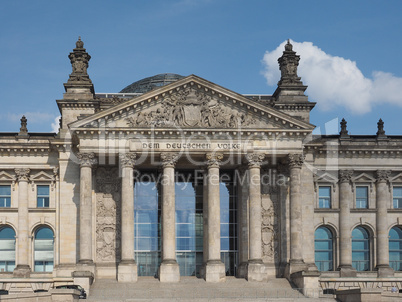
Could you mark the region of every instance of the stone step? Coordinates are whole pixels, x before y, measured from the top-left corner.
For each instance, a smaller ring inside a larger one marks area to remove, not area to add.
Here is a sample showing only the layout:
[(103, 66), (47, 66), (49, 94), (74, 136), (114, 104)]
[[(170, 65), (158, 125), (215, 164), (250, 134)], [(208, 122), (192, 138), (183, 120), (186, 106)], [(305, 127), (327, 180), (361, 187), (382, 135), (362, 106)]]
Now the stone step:
[(226, 282), (218, 283), (208, 283), (203, 280), (192, 277), (182, 277), (180, 283), (162, 283), (154, 278), (140, 277), (137, 283), (119, 283), (115, 280), (97, 280), (91, 287), (88, 301), (97, 301), (108, 302), (106, 301), (136, 302), (161, 301), (159, 302), (176, 301), (180, 302), (189, 301), (199, 302), (214, 301), (222, 302), (231, 301), (280, 301), (287, 302), (301, 300), (306, 301), (336, 301), (333, 299), (309, 299), (304, 296), (285, 279), (281, 278), (269, 280), (265, 282), (248, 282), (243, 279), (231, 278), (227, 278)]

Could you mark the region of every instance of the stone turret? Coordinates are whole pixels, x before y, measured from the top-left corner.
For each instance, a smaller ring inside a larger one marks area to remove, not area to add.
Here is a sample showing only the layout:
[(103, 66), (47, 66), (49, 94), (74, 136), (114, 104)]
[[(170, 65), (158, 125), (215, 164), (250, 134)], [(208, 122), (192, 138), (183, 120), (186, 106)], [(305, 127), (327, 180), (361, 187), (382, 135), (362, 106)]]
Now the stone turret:
[(68, 56), (70, 60), (72, 67), (72, 72), (69, 77), (68, 81), (64, 85), (66, 92), (64, 95), (64, 99), (83, 100), (94, 99), (94, 87), (91, 81), (87, 72), (88, 63), (91, 57), (86, 51), (83, 47), (84, 44), (80, 37), (76, 43), (76, 47)]
[(92, 114), (94, 114), (99, 105), (99, 101), (95, 99), (94, 86), (87, 72), (88, 64), (91, 57), (86, 51), (84, 44), (80, 37), (79, 37), (75, 47), (68, 57), (69, 57), (72, 67), (72, 71), (66, 84), (64, 82), (65, 92), (62, 100), (56, 100), (61, 114), (61, 119), (60, 130), (61, 136), (64, 136), (68, 128), (68, 124), (75, 121), (80, 117)]
[(273, 95), (275, 102), (275, 107), (280, 110), (288, 114), (299, 118), (305, 121), (309, 122), (309, 113), (316, 104), (308, 101), (308, 97), (304, 93), (307, 88), (302, 82), (297, 73), (297, 68), (299, 64), (300, 58), (293, 49), (293, 46), (288, 39), (286, 46), (282, 56), (278, 59), (279, 67), (281, 71), (281, 77), (278, 86)]

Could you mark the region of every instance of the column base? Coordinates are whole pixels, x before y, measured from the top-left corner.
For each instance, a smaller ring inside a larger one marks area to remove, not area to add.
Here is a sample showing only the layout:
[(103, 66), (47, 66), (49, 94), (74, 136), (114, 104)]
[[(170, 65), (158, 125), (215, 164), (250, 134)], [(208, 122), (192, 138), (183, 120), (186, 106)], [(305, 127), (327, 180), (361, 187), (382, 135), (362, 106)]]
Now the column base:
[(307, 266), (303, 260), (301, 259), (291, 259), (287, 264), (285, 268), (285, 276), (289, 281), (290, 279), (292, 274), (298, 272), (307, 270)]
[(354, 268), (350, 265), (346, 265), (348, 266), (341, 266), (337, 269), (340, 271), (340, 277), (355, 277), (357, 276), (357, 272), (355, 268)]
[(13, 273), (13, 277), (20, 278), (28, 278), (30, 277), (31, 269), (29, 265), (17, 265), (14, 270)]
[(74, 282), (74, 284), (77, 284), (84, 288), (88, 296), (89, 296), (90, 292), (90, 287), (93, 282), (94, 278), (94, 273), (93, 273), (89, 271), (75, 271), (70, 275), (72, 275)]
[(237, 272), (237, 277), (240, 278), (246, 278), (247, 276), (247, 267), (248, 263), (246, 262), (241, 262), (239, 266)]
[(118, 268), (118, 274), (117, 278), (118, 282), (123, 282), (121, 283), (128, 282), (137, 282), (138, 274), (137, 270), (137, 266), (134, 260), (123, 260), (119, 263)]
[(247, 270), (246, 279), (249, 281), (256, 281), (258, 282), (265, 281), (269, 278), (268, 277), (265, 265), (262, 261), (261, 259), (254, 259), (249, 261), (247, 265)]
[(172, 259), (172, 260), (163, 260), (159, 268), (159, 281), (162, 282), (179, 282), (180, 280), (180, 273), (179, 266), (177, 262), (178, 261)]
[(77, 263), (75, 272), (89, 272), (95, 275), (95, 263), (91, 260), (81, 260)]
[(215, 283), (222, 282), (226, 281), (225, 267), (224, 262), (223, 264), (221, 260), (211, 260), (207, 262), (205, 266), (205, 281), (207, 282), (211, 282)]
[(394, 270), (388, 265), (377, 265), (377, 267), (376, 268), (378, 277), (393, 277), (394, 275)]

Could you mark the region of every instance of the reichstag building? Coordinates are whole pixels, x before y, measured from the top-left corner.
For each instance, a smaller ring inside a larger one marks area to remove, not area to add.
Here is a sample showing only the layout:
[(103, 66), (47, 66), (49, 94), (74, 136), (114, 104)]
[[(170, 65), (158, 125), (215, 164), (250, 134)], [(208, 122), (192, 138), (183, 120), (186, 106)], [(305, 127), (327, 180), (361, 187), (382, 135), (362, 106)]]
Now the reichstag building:
[(273, 95), (241, 95), (195, 75), (160, 74), (135, 82), (117, 93), (97, 94), (87, 71), (90, 58), (80, 38), (69, 56), (73, 70), (64, 85), (65, 94), (56, 102), (61, 114), (59, 133), (33, 133), (28, 131), (30, 121), (22, 117), (19, 132), (0, 134), (0, 285), (11, 292), (47, 289), (62, 283), (80, 284), (89, 292), (91, 284), (101, 279), (114, 279), (120, 282), (135, 282), (146, 276), (153, 276), (161, 282), (180, 282), (181, 277), (203, 278), (207, 282), (223, 282), (230, 277), (244, 278), (250, 282), (260, 282), (272, 278), (286, 278), (302, 289), (316, 289), (324, 293), (333, 290), (402, 286), (402, 136), (387, 136), (383, 121), (378, 121), (378, 133), (371, 135), (353, 135), (348, 132), (346, 120), (342, 120), (340, 135), (312, 135), (314, 125), (310, 123), (310, 111), (316, 106), (305, 94), (306, 87), (297, 73), (300, 58), (289, 41), (277, 63), (282, 74)]

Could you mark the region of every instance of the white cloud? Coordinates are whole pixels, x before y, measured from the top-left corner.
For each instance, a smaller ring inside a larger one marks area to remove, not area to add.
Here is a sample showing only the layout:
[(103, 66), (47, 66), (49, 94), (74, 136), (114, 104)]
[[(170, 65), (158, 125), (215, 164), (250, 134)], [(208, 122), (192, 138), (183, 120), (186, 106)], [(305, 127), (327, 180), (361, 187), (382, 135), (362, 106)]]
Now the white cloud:
[(52, 124), (51, 122), (52, 132), (58, 133), (59, 129), (59, 120), (61, 117), (62, 116), (57, 116), (54, 120), (54, 121)]
[[(357, 66), (356, 62), (340, 57), (329, 55), (309, 41), (300, 43), (292, 41), (293, 49), (301, 57), (298, 70), (298, 75), (302, 77), (303, 84), (308, 85), (307, 93), (311, 101), (316, 101), (318, 106), (324, 110), (330, 110), (336, 107), (342, 106), (353, 113), (359, 114), (363, 114), (371, 111), (372, 106), (378, 103), (388, 103), (402, 106), (402, 78), (396, 77), (390, 73), (378, 71), (373, 72), (372, 79), (366, 78)], [(275, 50), (266, 52), (263, 58), (263, 62), (265, 66), (264, 74), (269, 85), (275, 85), (280, 78), (280, 74), (277, 59), (282, 55), (286, 41), (283, 41)]]

